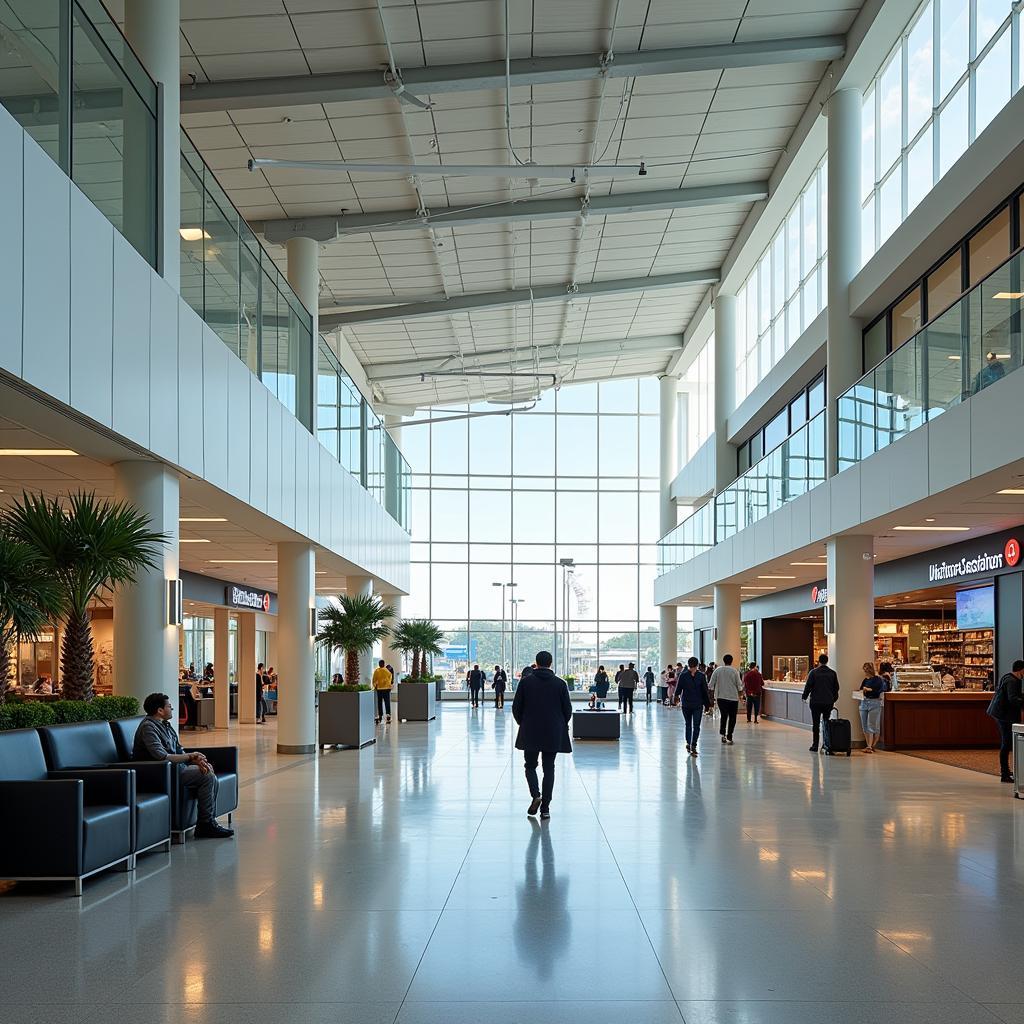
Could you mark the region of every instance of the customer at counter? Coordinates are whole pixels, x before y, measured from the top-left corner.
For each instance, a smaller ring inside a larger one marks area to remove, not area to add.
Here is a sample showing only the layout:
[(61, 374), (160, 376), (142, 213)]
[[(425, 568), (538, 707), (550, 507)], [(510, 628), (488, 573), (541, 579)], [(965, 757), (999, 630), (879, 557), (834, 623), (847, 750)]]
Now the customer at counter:
[(865, 676), (858, 690), (862, 695), (859, 711), (866, 744), (864, 753), (874, 753), (881, 729), (882, 695), (887, 688), (887, 679), (875, 672), (874, 662), (865, 662), (862, 667)]
[(753, 724), (758, 724), (759, 720), (762, 696), (764, 688), (764, 680), (756, 662), (750, 662), (747, 672), (743, 675), (743, 686), (746, 699), (746, 716), (749, 724), (753, 716)]
[(1012, 783), (1014, 779), (1009, 760), (1013, 739), (1012, 726), (1020, 721), (1024, 697), (1022, 693), (1022, 679), (1024, 679), (1024, 660), (1013, 661), (1012, 670), (1001, 678), (992, 699), (987, 708), (987, 714), (995, 720), (1000, 732), (1000, 760), (1001, 782)]
[(809, 749), (812, 752), (817, 752), (819, 748), (821, 722), (828, 719), (840, 693), (838, 676), (828, 665), (828, 656), (823, 653), (818, 657), (818, 665), (809, 673), (801, 698), (809, 704), (812, 720), (812, 744)]

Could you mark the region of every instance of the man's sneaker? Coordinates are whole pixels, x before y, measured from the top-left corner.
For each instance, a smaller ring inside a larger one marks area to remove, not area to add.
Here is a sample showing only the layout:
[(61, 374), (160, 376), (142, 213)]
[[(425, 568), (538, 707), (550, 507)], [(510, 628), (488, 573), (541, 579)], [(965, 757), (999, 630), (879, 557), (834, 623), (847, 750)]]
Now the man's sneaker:
[(1015, 780), (1013, 774), (1008, 774), (1010, 775), (1002, 776), (1000, 781), (1004, 783), (1013, 783)]
[(537, 814), (542, 802), (542, 798), (538, 796), (539, 797), (533, 797), (528, 809), (528, 815), (532, 816)]
[(227, 828), (214, 821), (206, 823), (199, 823), (196, 828), (195, 833), (195, 838), (228, 838), (234, 835), (233, 829)]
[(546, 808), (541, 810), (540, 815), (541, 820), (550, 820), (550, 810)]

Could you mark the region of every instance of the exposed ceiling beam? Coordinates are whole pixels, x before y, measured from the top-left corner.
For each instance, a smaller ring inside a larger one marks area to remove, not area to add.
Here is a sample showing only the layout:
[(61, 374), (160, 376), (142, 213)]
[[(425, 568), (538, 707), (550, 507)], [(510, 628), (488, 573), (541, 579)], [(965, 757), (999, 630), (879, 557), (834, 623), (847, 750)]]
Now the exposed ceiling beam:
[(298, 233), (326, 241), (339, 236), (376, 232), (407, 230), (418, 226), (440, 228), (485, 224), (505, 224), (523, 221), (549, 221), (713, 206), (736, 203), (751, 203), (766, 199), (769, 194), (767, 181), (733, 183), (625, 193), (606, 196), (592, 196), (587, 203), (580, 197), (514, 200), (486, 206), (475, 205), (425, 211), (401, 210), (348, 215), (272, 220), (252, 225), (271, 242), (281, 242)]
[(690, 285), (712, 284), (718, 281), (719, 273), (717, 268), (664, 275), (582, 283), (571, 289), (561, 285), (524, 288), (500, 292), (468, 293), (448, 300), (423, 302), (323, 316), (319, 318), (320, 329), (325, 332), (340, 327), (364, 323), (393, 321), (487, 310), (527, 303), (580, 300), (633, 292), (647, 292)]
[[(526, 365), (572, 362), (620, 355), (629, 356), (657, 353), (673, 353), (682, 348), (682, 335), (660, 335), (627, 339), (617, 339), (574, 344), (540, 346), (535, 349), (524, 347), (513, 353), (507, 348), (465, 354), (465, 365), (468, 370), (501, 370)], [(403, 379), (407, 380), (419, 374), (460, 369), (455, 363), (457, 356), (370, 364), (366, 366), (367, 377), (373, 382)]]
[[(616, 78), (638, 77), (794, 63), (832, 61), (844, 55), (846, 38), (839, 35), (670, 48), (617, 54), (610, 60), (598, 53), (515, 59), (510, 62), (507, 75), (513, 87)], [(344, 73), (247, 79), (182, 85), (181, 113), (188, 113), (344, 102), (395, 96), (394, 84), (386, 81), (382, 69)], [(402, 85), (418, 95), (505, 89), (507, 68), (503, 60), (401, 69)]]

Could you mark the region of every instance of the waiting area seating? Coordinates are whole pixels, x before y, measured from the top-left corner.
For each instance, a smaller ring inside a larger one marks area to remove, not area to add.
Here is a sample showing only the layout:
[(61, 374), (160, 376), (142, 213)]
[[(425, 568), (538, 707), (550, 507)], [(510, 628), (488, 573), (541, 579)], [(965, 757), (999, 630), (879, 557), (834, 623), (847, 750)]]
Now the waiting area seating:
[[(132, 757), (134, 737), (143, 716), (104, 722), (88, 722), (0, 732), (0, 817), (5, 827), (5, 839), (0, 844), (0, 880), (72, 880), (76, 896), (81, 896), (83, 879), (109, 868), (134, 869), (136, 855), (180, 842), (197, 825), (198, 809), (196, 798), (181, 785), (182, 765), (163, 761), (137, 761)], [(237, 747), (202, 747), (219, 780), (217, 813), (230, 815), (238, 806)]]

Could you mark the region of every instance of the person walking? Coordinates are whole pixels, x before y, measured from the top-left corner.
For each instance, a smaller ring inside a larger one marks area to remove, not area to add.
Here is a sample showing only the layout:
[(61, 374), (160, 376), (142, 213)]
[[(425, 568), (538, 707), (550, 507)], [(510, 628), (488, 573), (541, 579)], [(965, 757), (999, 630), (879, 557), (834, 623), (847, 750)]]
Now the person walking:
[(733, 665), (733, 656), (725, 653), (722, 665), (716, 668), (710, 679), (709, 689), (720, 710), (720, 732), (722, 743), (732, 745), (738, 711), (739, 701), (743, 693), (743, 683), (739, 672)]
[(655, 681), (655, 675), (651, 666), (648, 666), (644, 676), (644, 683), (646, 691), (646, 703), (652, 703), (652, 692)]
[(386, 714), (386, 722), (391, 723), (391, 693), (393, 685), (393, 676), (387, 667), (385, 661), (381, 658), (372, 675), (371, 684), (375, 693), (376, 705), (375, 723), (380, 723)]
[(256, 670), (255, 689), (255, 718), (256, 724), (265, 724), (267, 705), (264, 697), (265, 687), (270, 683), (270, 679), (268, 675), (265, 671), (265, 667), (263, 663), (259, 663)]
[(600, 665), (594, 677), (593, 687), (595, 696), (595, 703), (600, 703), (603, 707), (603, 703), (607, 697), (610, 686), (610, 680), (604, 666)]
[(617, 691), (617, 710), (622, 711), (622, 696), (619, 684), (622, 675), (625, 670), (625, 664), (620, 664), (614, 676), (614, 681)]
[(495, 700), (495, 709), (503, 709), (504, 705), (504, 698), (507, 682), (507, 675), (504, 669), (500, 665), (496, 665), (492, 681)]
[(754, 725), (759, 723), (762, 696), (764, 688), (764, 679), (755, 662), (751, 662), (743, 678), (743, 685), (746, 698), (746, 716), (749, 724), (753, 713)]
[(664, 702), (665, 706), (672, 706), (674, 702), (674, 696), (678, 673), (675, 666), (670, 664), (666, 670), (666, 690), (664, 698)]
[(698, 668), (699, 663), (696, 657), (691, 657), (687, 663), (687, 667), (677, 677), (675, 692), (675, 698), (680, 704), (685, 724), (686, 749), (691, 756), (697, 757), (697, 745), (700, 733), (703, 713), (711, 709), (711, 700), (706, 677)]
[(861, 666), (865, 676), (858, 690), (862, 695), (859, 712), (866, 743), (864, 753), (874, 753), (879, 736), (883, 702), (882, 695), (886, 689), (886, 680), (876, 672), (874, 662), (866, 662)]
[(1003, 675), (987, 708), (987, 714), (995, 720), (1000, 732), (1000, 748), (999, 752), (1001, 781), (1005, 783), (1012, 783), (1014, 779), (1009, 760), (1013, 741), (1012, 726), (1020, 721), (1024, 697), (1022, 693), (1022, 680), (1024, 680), (1024, 660), (1015, 660), (1010, 672)]
[(818, 660), (818, 664), (808, 675), (802, 695), (802, 700), (809, 703), (812, 720), (812, 744), (809, 749), (812, 752), (817, 752), (819, 748), (821, 721), (828, 719), (840, 693), (838, 676), (828, 665), (828, 655), (820, 654)]
[[(552, 654), (541, 650), (536, 656), (536, 668), (528, 675), (521, 676), (515, 693), (512, 712), (519, 729), (516, 740), (516, 748), (523, 751), (525, 773), (531, 797), (528, 814), (532, 816), (539, 811), (542, 820), (549, 819), (554, 783), (555, 760), (557, 753), (572, 753), (568, 724), (573, 714), (567, 684), (552, 671)], [(539, 783), (537, 773), (538, 759), (543, 763), (543, 784)]]
[(476, 708), (479, 707), (481, 691), (485, 680), (485, 675), (481, 670), (478, 664), (474, 664), (473, 668), (468, 675), (469, 681), (472, 707)]
[(634, 713), (634, 699), (635, 691), (639, 684), (640, 680), (634, 664), (630, 662), (626, 668), (619, 674), (618, 682), (619, 692), (619, 701), (623, 714)]

